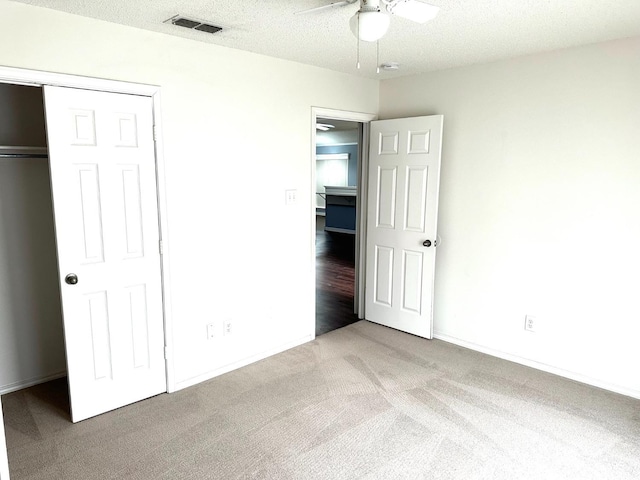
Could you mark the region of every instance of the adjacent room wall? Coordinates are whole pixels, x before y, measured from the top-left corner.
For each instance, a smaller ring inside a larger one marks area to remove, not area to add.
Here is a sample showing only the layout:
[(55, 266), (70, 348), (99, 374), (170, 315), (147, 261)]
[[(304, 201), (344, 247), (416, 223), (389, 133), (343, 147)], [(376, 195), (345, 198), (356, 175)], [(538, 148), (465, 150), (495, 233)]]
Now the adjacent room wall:
[[(163, 149), (166, 166), (166, 184), (169, 233), (167, 248), (171, 269), (172, 358), (178, 388), (201, 381), (236, 365), (311, 338), (314, 331), (314, 286), (312, 246), (314, 192), (311, 181), (311, 106), (362, 112), (378, 111), (378, 82), (250, 53), (154, 33), (21, 4), (2, 2), (0, 6), (0, 44), (12, 46), (0, 50), (1, 65), (152, 84), (162, 86)], [(284, 206), (286, 189), (297, 189), (297, 204)], [(208, 341), (206, 324), (215, 322), (219, 335)], [(232, 320), (232, 334), (222, 336), (222, 322)]]
[[(444, 128), (439, 227), (443, 243), (438, 249), (435, 300), (435, 333), (442, 338), (529, 363), (640, 397), (640, 366), (638, 293), (640, 282), (640, 38), (636, 38), (381, 82), (380, 100), (381, 118), (444, 113)], [(536, 333), (523, 330), (526, 314), (535, 315)]]
[(348, 160), (348, 186), (357, 186), (358, 144), (350, 144), (348, 145), (316, 145), (316, 154), (336, 154), (345, 153), (349, 155)]
[[(350, 130), (326, 131), (316, 130), (316, 141), (317, 145), (329, 145), (352, 144), (357, 143), (359, 139), (357, 124), (354, 128)], [(331, 120), (327, 120), (327, 124), (331, 122)]]
[[(0, 392), (6, 392), (63, 374), (66, 370), (51, 195), (48, 163), (46, 159), (26, 159), (0, 158)], [(46, 147), (42, 88), (0, 84), (0, 146), (21, 146)]]

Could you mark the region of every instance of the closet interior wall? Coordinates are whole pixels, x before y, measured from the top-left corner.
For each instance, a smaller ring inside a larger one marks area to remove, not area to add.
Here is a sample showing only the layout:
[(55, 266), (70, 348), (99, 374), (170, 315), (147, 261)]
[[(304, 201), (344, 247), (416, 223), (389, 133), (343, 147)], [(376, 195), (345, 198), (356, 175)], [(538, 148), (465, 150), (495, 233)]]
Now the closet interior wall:
[(12, 158), (5, 155), (13, 151), (20, 151), (20, 147), (36, 147), (46, 150), (46, 135), (42, 88), (0, 83), (0, 172), (0, 393), (6, 393), (64, 375), (66, 368), (50, 181), (49, 167), (47, 158)]

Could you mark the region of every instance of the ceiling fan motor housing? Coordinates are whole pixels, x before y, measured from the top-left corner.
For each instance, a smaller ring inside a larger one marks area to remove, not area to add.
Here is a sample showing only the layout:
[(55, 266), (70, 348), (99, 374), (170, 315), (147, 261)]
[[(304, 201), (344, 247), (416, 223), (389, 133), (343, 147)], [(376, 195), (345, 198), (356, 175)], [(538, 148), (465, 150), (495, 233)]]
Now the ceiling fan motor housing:
[(380, 0), (361, 0), (361, 6), (360, 10), (361, 12), (368, 11), (379, 11), (380, 9)]

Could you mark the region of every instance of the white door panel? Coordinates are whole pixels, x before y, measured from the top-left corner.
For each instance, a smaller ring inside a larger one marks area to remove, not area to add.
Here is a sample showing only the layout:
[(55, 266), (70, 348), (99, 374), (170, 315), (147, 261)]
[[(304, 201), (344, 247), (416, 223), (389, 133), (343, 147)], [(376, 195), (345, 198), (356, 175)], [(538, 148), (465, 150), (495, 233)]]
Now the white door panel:
[[(157, 201), (153, 136), (152, 100), (146, 97), (46, 86), (45, 102), (56, 232), (72, 415), (75, 422), (166, 391)], [(77, 274), (78, 284), (65, 283), (67, 274)]]
[[(432, 338), (432, 308), (439, 180), (443, 116), (433, 116), (377, 121), (371, 123), (367, 231), (367, 267), (365, 295), (365, 319), (427, 338)], [(432, 242), (428, 248), (422, 244), (425, 240)]]

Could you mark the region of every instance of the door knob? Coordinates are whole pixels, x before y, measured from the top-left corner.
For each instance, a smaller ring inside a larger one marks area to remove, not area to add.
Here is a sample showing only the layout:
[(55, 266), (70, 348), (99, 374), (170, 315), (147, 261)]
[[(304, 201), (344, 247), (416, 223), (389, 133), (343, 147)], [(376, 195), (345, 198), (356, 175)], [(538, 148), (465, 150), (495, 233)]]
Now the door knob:
[(423, 246), (428, 247), (429, 247), (433, 244), (432, 243), (430, 240), (426, 240), (423, 242)]
[(72, 273), (73, 274), (68, 274), (65, 278), (65, 282), (70, 285), (74, 285), (78, 283), (78, 279), (77, 275)]

